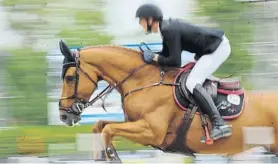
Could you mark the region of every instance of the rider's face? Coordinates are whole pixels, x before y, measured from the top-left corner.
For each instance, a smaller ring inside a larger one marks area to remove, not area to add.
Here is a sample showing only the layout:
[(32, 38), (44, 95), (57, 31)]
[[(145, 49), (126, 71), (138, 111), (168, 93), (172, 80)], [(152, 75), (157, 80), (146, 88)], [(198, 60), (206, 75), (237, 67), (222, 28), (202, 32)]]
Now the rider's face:
[(139, 21), (140, 26), (141, 25), (145, 32), (147, 32), (147, 22), (145, 18), (140, 18)]
[(148, 33), (147, 28), (148, 23), (150, 26), (151, 24), (151, 32), (155, 33), (158, 32), (158, 28), (159, 24), (157, 21), (153, 21), (153, 19), (151, 18), (148, 19), (148, 21), (144, 18), (140, 18), (139, 20), (139, 24), (141, 25), (144, 30), (145, 33)]

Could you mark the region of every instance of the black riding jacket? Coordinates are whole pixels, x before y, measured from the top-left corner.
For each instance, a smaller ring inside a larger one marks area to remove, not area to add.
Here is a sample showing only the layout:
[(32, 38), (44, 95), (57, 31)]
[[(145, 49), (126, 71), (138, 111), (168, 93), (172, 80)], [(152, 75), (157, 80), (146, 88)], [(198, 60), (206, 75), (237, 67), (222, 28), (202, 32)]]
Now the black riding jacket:
[(224, 34), (223, 30), (212, 28), (196, 26), (178, 19), (171, 19), (167, 20), (161, 21), (159, 26), (163, 41), (163, 48), (158, 58), (158, 64), (164, 66), (181, 67), (181, 54), (183, 50), (188, 52), (195, 53), (195, 59), (198, 60), (202, 56), (206, 54), (210, 54), (214, 52), (222, 41), (222, 37)]

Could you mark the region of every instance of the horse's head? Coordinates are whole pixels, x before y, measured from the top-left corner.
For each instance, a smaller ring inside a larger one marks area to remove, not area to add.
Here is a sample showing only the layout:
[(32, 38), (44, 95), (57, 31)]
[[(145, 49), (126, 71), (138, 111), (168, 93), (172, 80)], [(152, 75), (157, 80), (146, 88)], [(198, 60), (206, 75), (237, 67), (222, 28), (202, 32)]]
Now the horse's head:
[(101, 78), (100, 72), (94, 67), (83, 61), (80, 57), (79, 51), (71, 51), (66, 44), (62, 41), (60, 41), (60, 48), (61, 52), (64, 56), (62, 71), (63, 86), (62, 87), (62, 94), (59, 102), (60, 118), (67, 126), (72, 126), (76, 123), (81, 120), (80, 115), (88, 102), (92, 94), (97, 87), (98, 82)]

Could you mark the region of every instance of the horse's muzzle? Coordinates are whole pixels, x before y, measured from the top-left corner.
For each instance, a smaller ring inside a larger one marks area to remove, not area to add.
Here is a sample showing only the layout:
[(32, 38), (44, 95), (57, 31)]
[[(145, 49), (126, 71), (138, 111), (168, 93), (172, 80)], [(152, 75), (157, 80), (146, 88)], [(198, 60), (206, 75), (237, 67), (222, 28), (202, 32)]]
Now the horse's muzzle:
[(60, 110), (60, 120), (65, 123), (65, 124), (69, 126), (73, 126), (78, 123), (81, 119), (80, 115), (76, 115), (72, 113), (70, 113), (64, 110)]

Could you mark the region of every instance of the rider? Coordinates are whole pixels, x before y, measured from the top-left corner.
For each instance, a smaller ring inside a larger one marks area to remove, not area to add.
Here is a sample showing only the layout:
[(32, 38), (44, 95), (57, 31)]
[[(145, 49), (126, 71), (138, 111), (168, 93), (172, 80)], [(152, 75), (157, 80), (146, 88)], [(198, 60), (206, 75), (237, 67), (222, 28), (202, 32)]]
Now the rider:
[[(144, 4), (137, 9), (136, 14), (136, 18), (139, 18), (139, 23), (144, 29), (147, 34), (153, 32), (155, 33), (160, 32), (163, 39), (163, 49), (158, 55), (148, 50), (143, 52), (143, 57), (146, 63), (151, 63), (154, 61), (163, 66), (181, 67), (181, 54), (183, 50), (195, 53), (195, 57), (196, 63), (188, 77), (186, 84), (187, 89), (189, 90), (193, 97), (193, 98), (200, 107), (210, 118), (213, 125), (210, 134), (211, 138), (215, 140), (232, 135), (232, 130), (231, 126), (226, 124), (220, 115), (210, 95), (202, 86), (205, 80), (218, 69), (221, 64), (229, 57), (231, 50), (229, 42), (222, 30), (197, 26), (191, 24), (178, 19), (173, 19), (163, 20), (163, 14), (159, 7), (153, 4)], [(205, 138), (203, 136), (200, 142), (204, 142)]]

